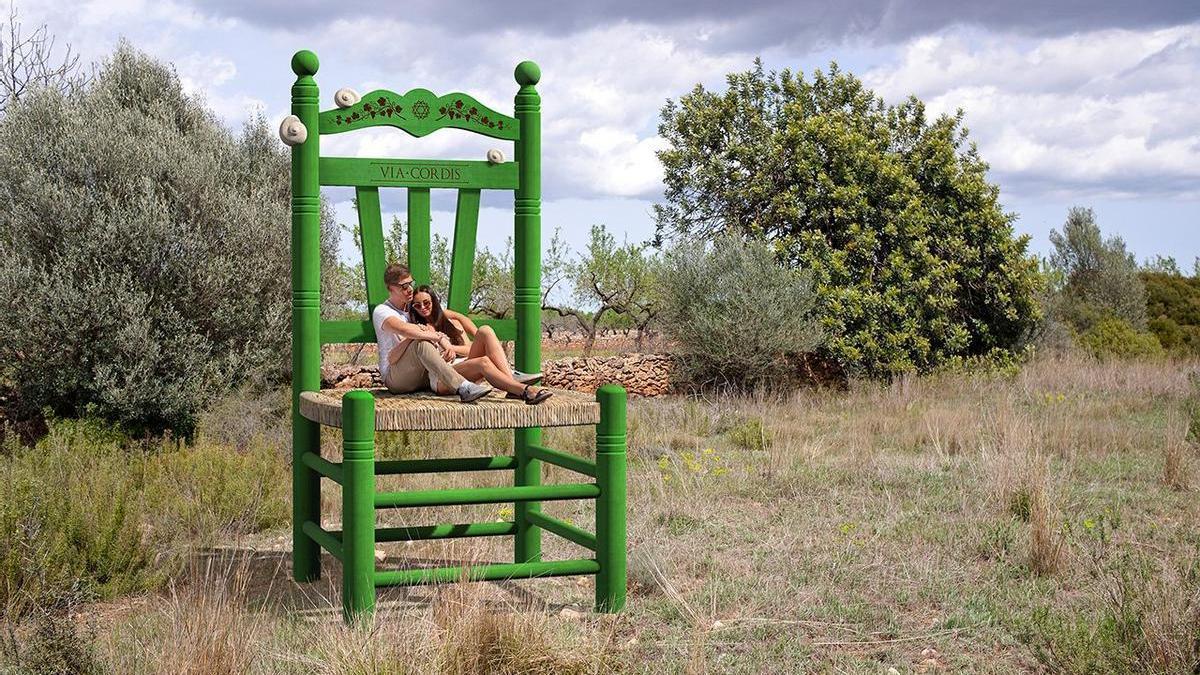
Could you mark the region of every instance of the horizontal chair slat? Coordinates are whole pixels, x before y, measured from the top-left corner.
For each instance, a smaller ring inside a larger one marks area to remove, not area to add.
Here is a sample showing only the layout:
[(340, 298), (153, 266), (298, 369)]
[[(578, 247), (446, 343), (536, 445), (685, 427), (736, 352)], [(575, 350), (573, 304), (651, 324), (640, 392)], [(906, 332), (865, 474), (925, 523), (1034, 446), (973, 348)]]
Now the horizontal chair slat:
[(596, 462), (573, 455), (539, 445), (530, 445), (527, 450), (528, 454), (534, 458), (539, 459), (563, 468), (592, 477), (596, 477)]
[(303, 532), (319, 545), (330, 553), (339, 560), (343, 560), (343, 548), (340, 536), (325, 530), (315, 523), (311, 521), (305, 521), (302, 527)]
[(375, 342), (376, 338), (373, 326), (370, 321), (348, 320), (322, 320), (320, 324), (320, 339), (322, 344), (368, 343)]
[[(322, 320), (320, 324), (320, 341), (324, 344), (369, 343), (377, 341), (372, 323), (364, 320)], [(472, 320), (479, 326), (490, 326), (501, 341), (511, 341), (516, 339), (516, 322), (512, 319), (497, 319), (480, 317), (471, 315)]]
[(430, 188), (515, 189), (519, 186), (519, 170), (516, 162), (492, 163), (486, 161), (417, 159), (388, 159), (333, 157), (320, 157), (318, 167), (321, 186), (326, 186)]
[(302, 456), (302, 460), (305, 465), (324, 476), (331, 479), (339, 484), (343, 484), (343, 472), (341, 463), (334, 463), (327, 460), (312, 452), (305, 452)]
[(516, 321), (513, 319), (502, 319), (484, 318), (475, 316), (471, 316), (472, 320), (480, 327), (486, 326), (490, 326), (496, 334), (499, 341), (514, 341), (516, 338)]
[(375, 571), (375, 586), (403, 586), (438, 583), (448, 583), (462, 580), (475, 581), (594, 574), (599, 571), (599, 565), (595, 560), (586, 559), (560, 561), (496, 564), (461, 567), (446, 567), (391, 571)]
[(599, 486), (586, 482), (585, 484), (555, 484), (551, 485), (460, 489), (378, 493), (375, 497), (376, 508), (400, 508), (512, 502), (584, 499), (597, 497), (600, 493)]
[(597, 551), (597, 540), (595, 535), (575, 526), (558, 519), (537, 511), (531, 511), (526, 515), (532, 524), (564, 538), (570, 541), (593, 551)]
[(376, 542), (382, 542), (410, 541), (490, 536), (502, 536), (515, 534), (517, 525), (513, 522), (489, 522), (483, 523), (439, 524), (440, 525), (388, 528), (381, 528), (376, 530)]
[(396, 460), (376, 461), (376, 475), (407, 474), (493, 470), (501, 470), (512, 469), (516, 467), (516, 458), (511, 456), (496, 456), (492, 457), (442, 458), (411, 460)]

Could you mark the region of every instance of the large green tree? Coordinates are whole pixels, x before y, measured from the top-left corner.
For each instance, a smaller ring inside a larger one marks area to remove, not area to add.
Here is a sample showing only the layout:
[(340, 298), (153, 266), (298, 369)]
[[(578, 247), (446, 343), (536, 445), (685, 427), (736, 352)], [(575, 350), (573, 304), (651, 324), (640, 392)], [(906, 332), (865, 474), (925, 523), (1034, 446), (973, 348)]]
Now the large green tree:
[(987, 166), (968, 137), (961, 113), (931, 118), (916, 97), (889, 107), (857, 78), (832, 65), (828, 73), (766, 72), (759, 61), (751, 71), (729, 75), (724, 93), (700, 87), (663, 107), (659, 131), (669, 146), (658, 154), (665, 170), (665, 202), (656, 207), (657, 239), (711, 237), (722, 232), (767, 239), (782, 262), (811, 271), (818, 297), (818, 312), (827, 337), (823, 351), (856, 372), (880, 376), (928, 370), (953, 359), (1013, 352), (1037, 321), (1037, 262), (1027, 254), (1027, 237), (1014, 236), (1011, 216), (1000, 207), (998, 188), (986, 179)]

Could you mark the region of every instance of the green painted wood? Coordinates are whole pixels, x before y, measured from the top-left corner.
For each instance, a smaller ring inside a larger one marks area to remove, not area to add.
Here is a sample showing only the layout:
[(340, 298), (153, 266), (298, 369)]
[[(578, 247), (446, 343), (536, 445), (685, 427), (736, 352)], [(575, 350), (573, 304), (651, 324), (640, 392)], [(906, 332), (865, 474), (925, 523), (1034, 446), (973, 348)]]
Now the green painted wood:
[(473, 273), (480, 202), (480, 191), (472, 189), (458, 190), (455, 227), (453, 238), (453, 253), (449, 283), (448, 308), (465, 314), (469, 310)]
[(590, 460), (563, 452), (538, 445), (531, 445), (527, 449), (528, 454), (532, 457), (590, 477), (596, 477), (596, 463)]
[(487, 522), (483, 523), (442, 524), (431, 526), (423, 526), (388, 528), (379, 528), (376, 532), (376, 542), (412, 541), (491, 536), (504, 536), (513, 534), (515, 530), (515, 524), (511, 522)]
[(331, 462), (318, 455), (311, 452), (306, 452), (302, 457), (302, 461), (309, 467), (323, 476), (330, 479), (339, 484), (343, 483), (343, 474), (341, 464)]
[[(325, 320), (320, 322), (320, 344), (370, 343), (375, 342), (376, 338), (373, 325), (370, 321), (358, 320)], [(495, 319), (476, 316), (471, 316), (472, 320), (479, 326), (490, 326), (496, 333), (498, 338), (503, 341), (510, 341), (516, 338), (516, 322), (512, 319)]]
[[(540, 68), (530, 60), (516, 66), (514, 77), (520, 87), (515, 98), (515, 115), (519, 121), (521, 133), (515, 145), (515, 157), (519, 170), (519, 185), (514, 195), (514, 314), (516, 325), (514, 352), (517, 369), (526, 372), (540, 372), (541, 316), (541, 249), (540, 226), (541, 178), (540, 97), (534, 86), (540, 79)], [(540, 511), (540, 505), (536, 502), (514, 504), (517, 532), (514, 538), (514, 561), (518, 563), (541, 560), (541, 530), (530, 523), (529, 514)], [(541, 444), (541, 428), (514, 429), (514, 450), (518, 460), (518, 467), (514, 473), (514, 485), (519, 486), (537, 486), (541, 480), (541, 462), (529, 454), (528, 447)]]
[(385, 89), (378, 89), (365, 94), (359, 102), (347, 108), (336, 108), (321, 112), (319, 116), (319, 134), (335, 134), (377, 126), (393, 126), (419, 138), (444, 128), (456, 128), (503, 140), (516, 140), (520, 134), (520, 122), (484, 105), (471, 96), (461, 93), (451, 93), (439, 97), (426, 89), (418, 88), (401, 95)]
[(512, 341), (516, 339), (516, 322), (512, 319), (498, 319), (486, 318), (471, 316), (472, 320), (480, 327), (485, 326), (490, 326), (496, 334), (498, 339), (502, 341)]
[(373, 325), (371, 321), (352, 320), (325, 320), (320, 322), (320, 344), (373, 343), (376, 339)]
[(359, 225), (360, 242), (362, 247), (364, 273), (369, 317), (372, 313), (375, 307), (388, 299), (388, 292), (384, 283), (383, 276), (386, 265), (381, 212), (378, 187), (358, 187), (356, 191), (356, 197)]
[[(291, 147), (291, 193), (292, 383), (292, 402), (293, 576), (300, 583), (320, 578), (320, 547), (303, 529), (304, 522), (320, 522), (320, 476), (300, 460), (304, 453), (320, 453), (320, 426), (300, 415), (299, 398), (303, 391), (320, 390), (320, 241), (319, 134), (309, 133), (305, 142)], [(319, 67), (319, 60), (313, 52), (302, 49), (292, 57), (291, 67), (297, 78), (291, 90), (291, 110), (309, 130), (317, 128), (319, 88), (313, 78)]]
[(325, 530), (315, 523), (311, 521), (305, 521), (302, 527), (303, 531), (319, 545), (340, 561), (344, 559), (344, 552), (342, 543), (337, 534)]
[(600, 567), (595, 560), (582, 559), (549, 562), (479, 565), (480, 566), (425, 568), (395, 571), (378, 571), (375, 576), (376, 586), (403, 586), (442, 583), (455, 583), (463, 580), (478, 581), (595, 574)]
[(375, 481), (374, 464), (375, 400), (371, 393), (361, 390), (347, 392), (342, 400), (343, 471), (342, 508), (343, 584), (342, 589), (343, 613), (347, 622), (358, 620), (373, 611), (376, 599), (374, 582), (375, 564)]
[(598, 389), (596, 397), (600, 407), (600, 421), (596, 427), (596, 449), (597, 483), (600, 487), (600, 496), (596, 502), (596, 517), (597, 559), (601, 567), (595, 581), (595, 609), (599, 612), (616, 612), (621, 610), (626, 601), (627, 571), (627, 545), (626, 512), (627, 502), (626, 429), (627, 397), (624, 388), (614, 384), (606, 384)]
[(519, 181), (519, 165), (515, 162), (492, 164), (485, 161), (465, 160), (434, 160), (321, 157), (320, 162), (320, 183), (324, 186), (363, 186), (378, 187), (470, 189), (517, 189)]
[(537, 486), (470, 488), (379, 493), (375, 496), (375, 508), (404, 508), (512, 502), (522, 502), (536, 500), (570, 500), (595, 498), (600, 494), (600, 490), (595, 484), (585, 483)]
[(409, 460), (395, 460), (377, 461), (375, 470), (377, 475), (415, 474), (424, 473), (453, 472), (462, 472), (492, 470), (510, 470), (516, 466), (515, 458), (510, 456), (485, 457), (449, 458), (440, 458)]
[(533, 525), (557, 535), (586, 548), (593, 551), (597, 550), (596, 536), (571, 524), (540, 512), (533, 512), (528, 515)]
[(416, 286), (429, 284), (431, 276), (430, 258), (431, 254), (430, 211), (430, 192), (428, 188), (409, 188), (408, 193), (408, 223), (407, 227), (408, 265)]

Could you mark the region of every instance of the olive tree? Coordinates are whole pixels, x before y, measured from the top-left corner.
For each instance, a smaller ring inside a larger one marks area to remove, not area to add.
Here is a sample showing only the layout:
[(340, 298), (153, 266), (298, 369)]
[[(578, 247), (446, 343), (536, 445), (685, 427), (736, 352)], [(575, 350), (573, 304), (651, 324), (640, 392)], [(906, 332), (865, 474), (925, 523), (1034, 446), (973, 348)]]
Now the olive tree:
[[(190, 434), (199, 411), (216, 395), (251, 377), (279, 377), (286, 369), (290, 333), (289, 162), (286, 151), (264, 119), (255, 117), (238, 133), (229, 132), (198, 99), (185, 93), (175, 71), (122, 43), (88, 85), (73, 94), (47, 87), (13, 100), (0, 123), (0, 288), (0, 381), (15, 390), (18, 412), (33, 414), (46, 409), (63, 416), (93, 414), (119, 422), (135, 432)], [(332, 243), (321, 253), (325, 267), (336, 263)], [(333, 230), (327, 209), (323, 227)]]
[(793, 361), (818, 349), (824, 336), (816, 314), (817, 301), (810, 274), (776, 261), (769, 245), (760, 240), (744, 241), (734, 234), (720, 235), (713, 243), (691, 242), (673, 248), (666, 254), (661, 278), (664, 319), (662, 325), (676, 360), (680, 378), (698, 386), (715, 386), (749, 389), (782, 385), (794, 379)]
[(1049, 262), (1059, 273), (1062, 282), (1058, 308), (1063, 318), (1079, 330), (1085, 330), (1102, 317), (1112, 317), (1125, 322), (1137, 330), (1145, 330), (1147, 323), (1147, 295), (1134, 255), (1127, 250), (1125, 242), (1118, 236), (1103, 237), (1091, 208), (1072, 207), (1061, 231), (1051, 230), (1050, 241), (1054, 248)]

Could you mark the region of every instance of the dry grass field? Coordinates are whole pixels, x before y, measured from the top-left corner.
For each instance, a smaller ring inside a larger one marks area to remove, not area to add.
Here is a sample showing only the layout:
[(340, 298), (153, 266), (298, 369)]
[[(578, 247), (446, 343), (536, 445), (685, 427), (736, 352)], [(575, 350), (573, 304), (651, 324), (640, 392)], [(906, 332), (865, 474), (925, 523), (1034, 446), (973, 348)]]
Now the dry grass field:
[[(142, 450), (138, 491), (127, 496), (148, 556), (137, 583), (117, 584), (65, 606), (68, 619), (36, 610), (6, 624), (0, 671), (150, 673), (660, 673), (941, 672), (1196, 673), (1200, 663), (1200, 466), (1200, 387), (1193, 362), (1111, 363), (1042, 360), (1007, 375), (950, 374), (901, 380), (890, 385), (853, 384), (848, 392), (800, 392), (787, 401), (746, 398), (634, 400), (630, 414), (630, 593), (627, 611), (611, 617), (590, 613), (591, 580), (570, 578), (385, 591), (372, 626), (343, 628), (332, 558), (323, 582), (301, 587), (290, 581), (287, 557), (287, 432), (277, 399), (232, 399), (205, 424), (195, 447)], [(379, 447), (381, 457), (507, 453), (512, 441), (506, 432), (394, 433)], [(508, 538), (379, 546), (383, 567), (449, 560), (502, 560), (512, 555)], [(511, 517), (511, 508), (501, 505), (384, 513), (383, 522), (417, 524)], [(585, 428), (547, 431), (548, 446), (590, 453), (593, 431)], [(547, 504), (550, 513), (590, 527), (592, 515), (583, 504)], [(447, 486), (446, 477), (388, 477), (381, 488)], [(448, 484), (501, 484), (502, 475), (456, 474)], [(577, 555), (570, 545), (546, 534), (546, 557)], [(10, 611), (32, 577), (18, 585), (11, 569), (5, 582)], [(338, 489), (326, 488), (327, 523), (338, 522)], [(37, 462), (10, 454), (4, 472), (29, 471)], [(52, 434), (40, 452), (52, 458), (63, 440)], [(251, 458), (218, 470), (208, 457)], [(242, 487), (214, 488), (229, 476), (243, 476)], [(102, 467), (81, 464), (77, 472), (103, 476)], [(336, 456), (339, 438), (330, 433), (327, 451)], [(161, 496), (168, 488), (188, 493), (173, 500)], [(573, 480), (549, 467), (547, 480)]]

